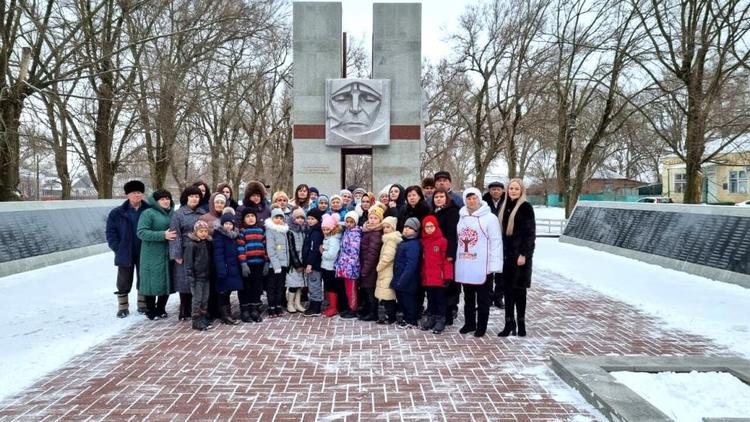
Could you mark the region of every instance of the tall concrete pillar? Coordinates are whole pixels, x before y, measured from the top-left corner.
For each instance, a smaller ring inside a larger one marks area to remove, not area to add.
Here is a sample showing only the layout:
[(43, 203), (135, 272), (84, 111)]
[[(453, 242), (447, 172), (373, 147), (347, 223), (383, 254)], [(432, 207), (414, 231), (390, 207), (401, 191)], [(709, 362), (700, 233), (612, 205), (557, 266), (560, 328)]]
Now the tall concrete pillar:
[(421, 3), (375, 3), (373, 11), (373, 28), (372, 51), (373, 79), (391, 79), (391, 140), (389, 146), (375, 146), (372, 153), (374, 190), (378, 191), (387, 183), (398, 182), (405, 185), (417, 184), (420, 180), (420, 172), (421, 154), (424, 150), (422, 120), (421, 57)]
[(338, 193), (340, 186), (341, 158), (340, 148), (325, 146), (325, 83), (326, 79), (340, 78), (342, 66), (342, 21), (341, 2), (293, 2), (293, 72), (294, 78), (292, 120), (294, 127), (293, 141), (294, 159), (294, 185), (305, 183), (315, 186), (323, 193)]

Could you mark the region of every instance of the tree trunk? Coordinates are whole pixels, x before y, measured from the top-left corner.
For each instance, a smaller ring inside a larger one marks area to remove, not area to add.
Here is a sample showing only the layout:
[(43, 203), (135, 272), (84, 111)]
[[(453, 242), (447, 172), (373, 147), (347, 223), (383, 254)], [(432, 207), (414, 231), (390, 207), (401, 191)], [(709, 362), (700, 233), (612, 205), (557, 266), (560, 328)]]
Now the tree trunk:
[(16, 192), (19, 181), (19, 171), (20, 151), (19, 136), (18, 131), (20, 124), (20, 117), (23, 107), (22, 101), (17, 95), (0, 99), (0, 108), (2, 115), (0, 122), (0, 166), (0, 201), (14, 201), (19, 199)]
[(686, 166), (686, 184), (683, 198), (683, 202), (687, 204), (697, 204), (701, 202), (702, 198), (702, 182), (701, 165), (705, 148), (705, 123), (706, 119), (700, 106), (702, 103), (702, 84), (699, 82), (695, 82), (688, 86), (688, 100), (687, 121), (685, 162)]

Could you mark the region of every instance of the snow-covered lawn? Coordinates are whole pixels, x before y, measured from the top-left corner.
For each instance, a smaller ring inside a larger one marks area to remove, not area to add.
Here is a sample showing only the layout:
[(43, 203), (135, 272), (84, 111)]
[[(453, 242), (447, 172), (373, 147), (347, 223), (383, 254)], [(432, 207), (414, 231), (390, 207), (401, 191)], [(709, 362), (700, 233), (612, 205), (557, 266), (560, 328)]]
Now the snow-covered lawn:
[(565, 209), (558, 207), (534, 206), (535, 219), (558, 219), (560, 220), (565, 219)]
[(534, 265), (536, 269), (556, 273), (587, 287), (634, 306), (663, 320), (670, 327), (709, 338), (750, 359), (750, 289), (689, 274), (584, 247), (561, 243), (556, 239), (540, 239), (536, 243)]
[(611, 372), (612, 376), (645, 399), (651, 404), (676, 421), (685, 422), (701, 422), (703, 417), (720, 418), (746, 418), (750, 413), (750, 387), (737, 378), (728, 373), (722, 372), (693, 372), (687, 373), (675, 373), (671, 372), (657, 373), (629, 372)]
[(7, 320), (0, 334), (0, 399), (23, 390), (38, 378), (62, 365), (76, 355), (82, 353), (132, 324), (145, 318), (136, 312), (136, 295), (134, 287), (130, 299), (131, 316), (121, 319), (114, 317), (117, 309), (115, 291), (116, 270), (113, 264), (113, 254), (106, 253), (32, 271), (0, 278), (0, 307)]

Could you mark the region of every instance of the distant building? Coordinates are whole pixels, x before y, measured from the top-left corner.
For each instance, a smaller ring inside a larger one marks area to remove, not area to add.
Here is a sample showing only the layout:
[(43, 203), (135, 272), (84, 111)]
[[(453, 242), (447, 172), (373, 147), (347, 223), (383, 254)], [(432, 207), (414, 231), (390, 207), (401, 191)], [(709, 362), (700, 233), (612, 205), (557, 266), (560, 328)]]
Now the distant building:
[(632, 194), (637, 194), (637, 189), (648, 184), (638, 180), (630, 179), (616, 172), (604, 169), (600, 169), (595, 172), (591, 179), (585, 182), (582, 187), (581, 194), (598, 194), (614, 192), (619, 195)]
[[(748, 187), (748, 172), (750, 172), (750, 136), (747, 141), (730, 146), (709, 162), (703, 164), (701, 168), (703, 175), (703, 188), (702, 203), (736, 203), (750, 199), (750, 195)], [(684, 193), (687, 180), (685, 163), (678, 157), (673, 154), (662, 159), (662, 173), (663, 195), (668, 196), (676, 202), (683, 202)], [(705, 156), (713, 153), (716, 143), (711, 143), (707, 145)]]

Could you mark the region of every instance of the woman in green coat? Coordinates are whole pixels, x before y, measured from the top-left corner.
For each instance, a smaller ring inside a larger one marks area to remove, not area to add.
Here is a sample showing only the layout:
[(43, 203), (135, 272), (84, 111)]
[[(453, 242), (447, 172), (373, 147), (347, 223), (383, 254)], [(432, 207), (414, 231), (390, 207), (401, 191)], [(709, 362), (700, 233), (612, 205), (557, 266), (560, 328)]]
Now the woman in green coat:
[(151, 203), (152, 207), (143, 212), (138, 222), (137, 235), (142, 241), (140, 256), (140, 267), (139, 271), (141, 283), (140, 291), (146, 300), (146, 316), (151, 320), (164, 318), (168, 316), (165, 309), (169, 294), (174, 292), (170, 277), (168, 241), (176, 238), (176, 232), (169, 229), (174, 205), (170, 192), (163, 190), (157, 190), (152, 195)]

